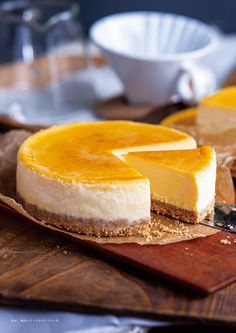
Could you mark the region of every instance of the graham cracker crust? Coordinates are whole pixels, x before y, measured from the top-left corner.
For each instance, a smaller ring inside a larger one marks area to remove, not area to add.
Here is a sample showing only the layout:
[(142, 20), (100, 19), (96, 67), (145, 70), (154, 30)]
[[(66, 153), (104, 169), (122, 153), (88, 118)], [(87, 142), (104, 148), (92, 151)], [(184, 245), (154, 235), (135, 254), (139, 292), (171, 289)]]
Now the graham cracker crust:
[(51, 213), (36, 206), (28, 203), (17, 194), (17, 200), (30, 215), (48, 225), (54, 226), (54, 227), (68, 231), (88, 236), (106, 237), (113, 236), (138, 236), (136, 235), (144, 236), (148, 233), (150, 222), (148, 218), (144, 220), (139, 220), (132, 222), (127, 221), (129, 220), (123, 219), (116, 220), (110, 221), (106, 221), (99, 219), (93, 219), (77, 218), (70, 216)]
[[(142, 236), (146, 237), (148, 236), (151, 223), (150, 219), (140, 220), (130, 222), (125, 219), (121, 219), (110, 221), (106, 221), (99, 219), (76, 218), (71, 216), (51, 213), (34, 205), (28, 203), (17, 194), (17, 200), (30, 215), (46, 224), (57, 228), (87, 236), (105, 237), (124, 236)], [(214, 209), (214, 199), (204, 211), (199, 213), (180, 208), (176, 206), (167, 203), (152, 199), (151, 208), (155, 213), (171, 217), (177, 220), (193, 224), (196, 224), (202, 221), (211, 215)]]
[(211, 216), (213, 212), (214, 208), (215, 200), (212, 201), (205, 210), (199, 213), (181, 208), (171, 204), (163, 202), (158, 200), (152, 199), (151, 209), (156, 213), (168, 216), (184, 222), (195, 224), (196, 224)]

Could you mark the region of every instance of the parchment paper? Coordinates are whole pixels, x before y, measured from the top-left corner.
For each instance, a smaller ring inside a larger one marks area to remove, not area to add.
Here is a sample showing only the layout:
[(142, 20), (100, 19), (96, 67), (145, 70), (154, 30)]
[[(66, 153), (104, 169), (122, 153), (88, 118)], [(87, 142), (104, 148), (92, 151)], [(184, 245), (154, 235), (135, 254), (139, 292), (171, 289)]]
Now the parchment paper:
[[(152, 214), (152, 222), (146, 236), (116, 237), (90, 237), (58, 229), (47, 224), (47, 221), (40, 221), (29, 215), (17, 201), (15, 197), (16, 163), (16, 157), (19, 146), (31, 133), (23, 130), (14, 130), (0, 136), (0, 201), (12, 209), (19, 214), (25, 216), (30, 222), (41, 225), (48, 229), (56, 231), (63, 235), (66, 235), (76, 239), (92, 241), (99, 243), (115, 243), (119, 244), (124, 243), (137, 243), (142, 245), (147, 244), (165, 244), (202, 237), (210, 236), (218, 232), (216, 229), (198, 224), (198, 226), (180, 222), (157, 214)], [(225, 165), (218, 174), (220, 178), (217, 186), (220, 194), (217, 199), (218, 202), (232, 203), (233, 198), (229, 196), (230, 191), (234, 192), (232, 180), (228, 169)]]

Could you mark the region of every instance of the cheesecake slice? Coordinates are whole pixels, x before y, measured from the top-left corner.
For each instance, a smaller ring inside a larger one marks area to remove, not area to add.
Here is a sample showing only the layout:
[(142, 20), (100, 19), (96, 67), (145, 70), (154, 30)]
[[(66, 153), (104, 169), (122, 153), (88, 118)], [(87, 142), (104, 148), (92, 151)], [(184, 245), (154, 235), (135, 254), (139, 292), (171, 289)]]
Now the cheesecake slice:
[(151, 190), (151, 207), (155, 212), (170, 216), (183, 221), (191, 223), (197, 223), (201, 221), (211, 214), (214, 206), (215, 196), (216, 166), (216, 157), (213, 148), (205, 146), (197, 149), (189, 150), (164, 151), (154, 152), (133, 152), (126, 155), (125, 161), (136, 170), (149, 179)]
[(234, 144), (236, 141), (236, 87), (228, 87), (230, 88), (225, 88), (212, 95), (205, 98), (199, 105), (197, 109), (197, 126), (200, 137), (204, 139), (206, 143), (208, 141), (216, 144), (224, 142), (226, 144)]
[[(17, 168), (17, 195), (24, 208), (33, 216), (57, 227), (88, 235), (106, 236), (119, 235), (132, 235), (142, 232), (147, 226), (150, 220), (150, 183), (148, 177), (135, 168), (124, 161), (125, 155), (130, 152), (147, 151), (156, 151), (180, 149), (192, 149), (196, 147), (196, 143), (192, 137), (179, 131), (160, 126), (126, 121), (108, 121), (106, 122), (80, 123), (57, 126), (38, 132), (27, 139), (21, 146), (18, 153)], [(191, 188), (188, 195), (192, 196)]]

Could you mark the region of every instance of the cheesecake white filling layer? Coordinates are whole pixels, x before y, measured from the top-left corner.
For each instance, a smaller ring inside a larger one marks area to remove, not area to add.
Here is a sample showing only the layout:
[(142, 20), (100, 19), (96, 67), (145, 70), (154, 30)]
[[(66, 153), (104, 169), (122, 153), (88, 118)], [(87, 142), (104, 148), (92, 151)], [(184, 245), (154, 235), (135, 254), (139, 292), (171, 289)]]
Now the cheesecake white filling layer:
[(140, 220), (146, 220), (150, 218), (150, 187), (149, 180), (144, 178), (143, 179), (116, 183), (100, 183), (99, 185), (78, 183), (67, 183), (60, 181), (56, 181), (46, 176), (33, 171), (26, 167), (22, 163), (18, 162), (17, 169), (17, 192), (26, 202), (50, 213), (71, 216), (75, 218), (101, 220), (109, 222), (120, 220), (124, 220), (130, 223)]
[[(151, 186), (152, 190), (152, 199), (155, 200), (171, 204), (177, 207), (180, 207), (189, 211), (194, 211), (200, 213), (206, 210), (213, 201), (214, 203), (215, 195), (215, 184), (216, 164), (213, 160), (207, 169), (198, 173), (193, 177), (186, 176), (182, 173), (177, 173), (169, 172), (166, 168), (162, 170), (161, 166), (158, 171), (158, 177), (154, 178), (150, 177)], [(165, 181), (162, 181), (162, 177), (164, 177)]]
[(208, 167), (196, 174), (196, 181), (198, 185), (198, 190), (197, 192), (198, 198), (195, 209), (196, 211), (201, 212), (208, 208), (208, 205), (215, 200), (215, 195), (216, 173), (216, 167), (217, 169), (216, 156), (214, 152), (214, 157)]
[[(151, 195), (153, 200), (173, 205), (189, 211), (193, 211), (200, 213), (207, 209), (210, 204), (214, 202), (215, 193), (216, 171), (216, 156), (213, 150), (211, 159), (206, 166), (199, 167), (199, 171), (193, 172), (185, 170), (181, 170), (181, 164), (178, 170), (178, 159), (175, 167), (169, 167), (167, 162), (163, 165), (154, 161), (150, 160), (144, 155), (144, 157), (133, 154), (129, 154), (125, 157), (125, 161), (139, 172), (150, 180), (151, 190)], [(179, 162), (181, 163), (181, 158)]]

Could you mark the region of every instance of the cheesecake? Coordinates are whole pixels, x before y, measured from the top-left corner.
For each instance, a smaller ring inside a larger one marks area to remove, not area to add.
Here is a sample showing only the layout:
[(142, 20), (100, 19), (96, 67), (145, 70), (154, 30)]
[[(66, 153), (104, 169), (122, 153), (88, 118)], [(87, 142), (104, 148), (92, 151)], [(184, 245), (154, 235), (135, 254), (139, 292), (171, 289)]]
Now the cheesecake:
[(209, 216), (212, 212), (214, 206), (215, 196), (216, 168), (216, 156), (213, 148), (207, 146), (191, 150), (162, 151), (146, 152), (134, 152), (128, 153), (125, 157), (125, 161), (136, 170), (149, 179), (151, 191), (151, 209), (157, 213), (166, 215), (186, 222), (197, 223)]
[(214, 94), (209, 96), (202, 100), (197, 108), (197, 127), (200, 138), (203, 138), (206, 143), (208, 141), (216, 144), (223, 142), (226, 144), (235, 144), (236, 140), (236, 87), (231, 87), (222, 89)]
[[(159, 157), (168, 150), (179, 150), (174, 156), (186, 155), (188, 150), (190, 155), (189, 163), (194, 165), (192, 175), (198, 168), (203, 169), (202, 164), (195, 161), (202, 155), (192, 151), (196, 148), (196, 142), (192, 137), (182, 132), (162, 126), (125, 121), (107, 121), (105, 122), (79, 123), (56, 126), (38, 132), (27, 139), (21, 146), (18, 152), (17, 165), (17, 177), (16, 186), (18, 199), (23, 206), (31, 215), (51, 225), (82, 234), (99, 236), (130, 235), (142, 233), (147, 227), (150, 221), (151, 197), (154, 203), (159, 200), (156, 196), (158, 192), (158, 182), (153, 193), (152, 194), (153, 183), (151, 170), (148, 176), (139, 167), (135, 167), (130, 153), (158, 152)], [(181, 186), (174, 185), (167, 190), (171, 192), (176, 192), (176, 197), (181, 197), (187, 191), (188, 203), (192, 196), (191, 206), (184, 206), (183, 201), (170, 203), (176, 206), (191, 211), (194, 200), (205, 203), (204, 209), (212, 204), (209, 192), (199, 193), (199, 198), (196, 198), (197, 185), (194, 187), (194, 181), (186, 183), (186, 179), (182, 176), (183, 182)], [(208, 186), (210, 175), (208, 171), (199, 173), (199, 182)], [(170, 166), (163, 174), (163, 183), (167, 181), (172, 169), (175, 175), (177, 171), (175, 167)], [(211, 185), (215, 179), (215, 169), (211, 168)], [(200, 214), (200, 209), (204, 206), (196, 203), (196, 212)], [(188, 163), (182, 163), (182, 168), (189, 167)], [(199, 217), (187, 222), (194, 222), (199, 221)], [(156, 175), (155, 166), (152, 175)], [(181, 184), (180, 171), (178, 180)], [(167, 159), (164, 155), (163, 160)]]

